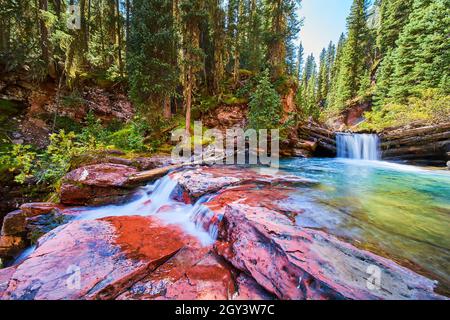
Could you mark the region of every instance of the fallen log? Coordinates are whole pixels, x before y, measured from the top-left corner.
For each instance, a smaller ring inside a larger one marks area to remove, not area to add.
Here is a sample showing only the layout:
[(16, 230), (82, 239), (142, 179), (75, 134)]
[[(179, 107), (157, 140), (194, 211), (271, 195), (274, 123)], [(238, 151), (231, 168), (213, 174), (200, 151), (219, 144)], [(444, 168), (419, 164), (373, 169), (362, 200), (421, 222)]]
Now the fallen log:
[(335, 146), (322, 141), (318, 141), (318, 144), (322, 147), (331, 151), (336, 152), (337, 150), (337, 148)]
[(170, 171), (178, 169), (183, 167), (200, 165), (218, 163), (226, 158), (224, 156), (219, 158), (209, 158), (197, 161), (181, 163), (164, 167), (139, 172), (129, 176), (125, 185), (129, 185), (133, 186), (141, 183), (151, 181), (162, 177), (169, 173)]
[(392, 132), (384, 133), (380, 134), (380, 138), (384, 141), (388, 141), (402, 138), (413, 137), (418, 135), (438, 133), (444, 131), (450, 130), (450, 122), (446, 122), (448, 123), (444, 123), (436, 125), (416, 128), (407, 130), (397, 130)]
[(336, 141), (327, 137), (323, 136), (322, 135), (311, 132), (309, 136), (325, 142), (331, 145), (336, 145)]
[(411, 145), (419, 145), (427, 143), (431, 141), (438, 141), (450, 138), (450, 131), (444, 131), (446, 132), (442, 132), (423, 136), (417, 136), (409, 137), (393, 140), (386, 141), (381, 143), (381, 148), (384, 149), (388, 149), (392, 146)]
[(325, 136), (329, 138), (334, 138), (335, 136), (335, 134), (333, 132), (323, 128), (317, 127), (308, 127), (308, 130), (312, 132), (320, 135)]
[(442, 141), (433, 143), (427, 145), (419, 146), (410, 146), (391, 149), (383, 151), (383, 157), (397, 156), (405, 154), (421, 154), (430, 153), (434, 152), (438, 154), (441, 152), (443, 157), (444, 153), (443, 149), (446, 145), (450, 144), (450, 140), (444, 140), (446, 141)]
[(169, 171), (177, 169), (182, 167), (184, 165), (182, 164), (176, 164), (178, 165), (173, 165), (165, 167), (140, 172), (130, 176), (127, 181), (126, 185), (132, 185), (144, 182), (149, 181), (160, 178), (167, 174)]

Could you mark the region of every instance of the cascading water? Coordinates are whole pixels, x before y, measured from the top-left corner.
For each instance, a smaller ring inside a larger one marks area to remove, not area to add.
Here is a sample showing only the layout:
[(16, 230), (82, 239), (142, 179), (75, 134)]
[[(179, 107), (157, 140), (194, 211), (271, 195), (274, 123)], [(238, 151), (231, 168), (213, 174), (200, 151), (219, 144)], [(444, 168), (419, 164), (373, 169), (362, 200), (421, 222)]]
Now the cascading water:
[(212, 211), (202, 204), (209, 200), (210, 196), (206, 196), (201, 198), (193, 205), (183, 203), (175, 200), (173, 196), (177, 186), (177, 182), (173, 180), (167, 175), (154, 183), (141, 188), (136, 194), (134, 200), (128, 203), (119, 205), (111, 205), (93, 208), (80, 208), (83, 212), (78, 219), (99, 219), (104, 217), (140, 215), (141, 216), (154, 216), (167, 223), (180, 225), (187, 232), (197, 237), (203, 244), (209, 244), (216, 239), (218, 231), (218, 224), (221, 220)]
[(337, 156), (340, 158), (347, 158), (361, 160), (380, 160), (380, 156), (379, 137), (374, 134), (353, 134), (341, 133), (336, 135), (337, 151)]

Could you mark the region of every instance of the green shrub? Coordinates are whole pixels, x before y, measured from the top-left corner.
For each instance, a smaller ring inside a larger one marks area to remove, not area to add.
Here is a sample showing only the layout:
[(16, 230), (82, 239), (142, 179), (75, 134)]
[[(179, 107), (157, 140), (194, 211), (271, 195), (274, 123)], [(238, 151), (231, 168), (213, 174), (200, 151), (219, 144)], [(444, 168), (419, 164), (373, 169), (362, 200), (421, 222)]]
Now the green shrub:
[(0, 166), (7, 168), (12, 172), (16, 173), (14, 180), (19, 183), (23, 183), (29, 178), (33, 176), (33, 173), (36, 156), (36, 152), (32, 151), (32, 147), (28, 145), (17, 144), (12, 146), (12, 149), (8, 152), (3, 153), (0, 157)]
[(413, 122), (420, 121), (426, 123), (433, 123), (447, 121), (450, 117), (450, 95), (445, 95), (436, 89), (429, 89), (427, 90), (422, 90), (417, 97), (410, 97), (406, 104), (392, 103), (387, 104), (381, 107), (376, 108), (370, 112), (365, 113), (366, 121), (360, 124), (359, 129), (366, 130), (381, 131), (386, 128), (406, 125)]

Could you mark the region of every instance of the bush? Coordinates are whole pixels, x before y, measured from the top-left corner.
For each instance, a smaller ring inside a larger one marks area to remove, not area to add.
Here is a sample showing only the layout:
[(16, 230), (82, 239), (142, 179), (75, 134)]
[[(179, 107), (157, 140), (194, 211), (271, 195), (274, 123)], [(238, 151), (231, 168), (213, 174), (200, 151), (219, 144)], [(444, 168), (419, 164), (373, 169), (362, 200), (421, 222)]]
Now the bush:
[(381, 131), (386, 128), (406, 125), (413, 122), (420, 121), (427, 123), (433, 123), (447, 121), (450, 117), (450, 95), (441, 94), (437, 89), (429, 89), (427, 90), (422, 90), (417, 97), (410, 97), (406, 104), (389, 103), (370, 112), (365, 112), (366, 121), (359, 126), (359, 129), (366, 130)]
[(17, 145), (13, 145), (12, 150), (3, 154), (0, 158), (0, 166), (7, 168), (12, 172), (16, 173), (14, 180), (19, 183), (24, 183), (28, 178), (32, 177), (34, 168), (34, 164), (36, 157), (36, 152), (32, 151), (31, 146), (18, 144)]

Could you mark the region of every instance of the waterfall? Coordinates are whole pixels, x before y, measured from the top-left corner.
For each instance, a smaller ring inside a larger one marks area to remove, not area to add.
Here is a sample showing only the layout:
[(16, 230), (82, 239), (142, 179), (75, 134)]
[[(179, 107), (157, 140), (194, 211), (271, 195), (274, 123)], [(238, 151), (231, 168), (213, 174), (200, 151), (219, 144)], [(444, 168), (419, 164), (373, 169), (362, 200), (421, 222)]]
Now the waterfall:
[(171, 179), (169, 174), (153, 183), (143, 187), (138, 190), (133, 200), (127, 203), (115, 205), (110, 205), (98, 207), (78, 208), (82, 213), (76, 218), (82, 220), (93, 219), (97, 219), (114, 216), (128, 216), (132, 215), (149, 216), (154, 216), (167, 223), (179, 225), (188, 233), (197, 237), (202, 243), (207, 244), (212, 243), (217, 237), (219, 223), (222, 217), (217, 215), (203, 204), (209, 200), (212, 196), (205, 196), (197, 200), (195, 204), (186, 204), (174, 199), (176, 194), (178, 185), (176, 181)]
[(337, 156), (340, 158), (348, 158), (360, 160), (380, 160), (380, 156), (379, 137), (374, 134), (352, 134), (342, 133), (337, 135), (336, 139), (337, 145)]

